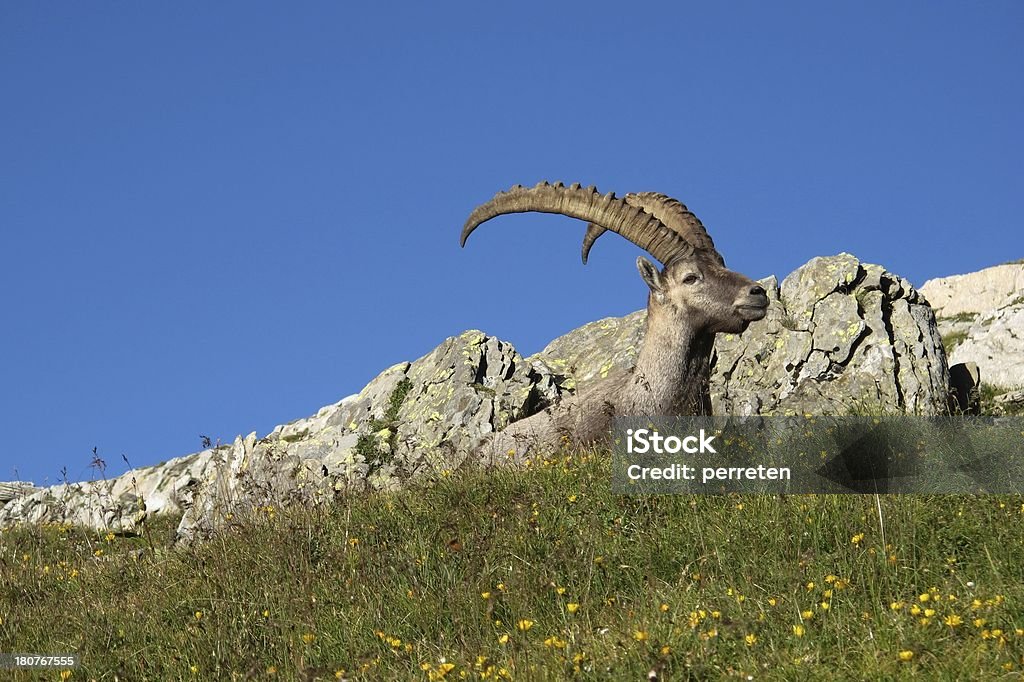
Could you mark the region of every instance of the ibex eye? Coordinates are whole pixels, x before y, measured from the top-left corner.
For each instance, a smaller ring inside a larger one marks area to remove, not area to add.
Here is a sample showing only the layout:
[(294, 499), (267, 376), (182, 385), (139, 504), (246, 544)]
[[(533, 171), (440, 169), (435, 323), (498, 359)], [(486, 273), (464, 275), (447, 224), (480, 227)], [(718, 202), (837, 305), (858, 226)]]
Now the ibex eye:
[(691, 273), (685, 276), (683, 280), (683, 284), (692, 284), (696, 283), (699, 279), (698, 275)]

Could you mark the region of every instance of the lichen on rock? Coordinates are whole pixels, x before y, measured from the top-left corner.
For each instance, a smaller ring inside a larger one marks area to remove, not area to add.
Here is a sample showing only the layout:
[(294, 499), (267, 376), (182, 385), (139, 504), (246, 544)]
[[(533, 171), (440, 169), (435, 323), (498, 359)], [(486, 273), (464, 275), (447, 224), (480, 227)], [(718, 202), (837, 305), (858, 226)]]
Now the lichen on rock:
[[(289, 504), (325, 504), (344, 494), (398, 488), (411, 479), (444, 475), (463, 465), (475, 444), (489, 434), (635, 364), (642, 341), (645, 311), (590, 323), (553, 341), (540, 353), (525, 359), (507, 342), (474, 329), (448, 339), (420, 359), (390, 366), (357, 393), (319, 410), (315, 415), (280, 426), (261, 439), (254, 432), (231, 443), (105, 481), (37, 489), (20, 488), (0, 503), (0, 524), (47, 521), (76, 523), (129, 533), (151, 513), (184, 512), (178, 532), (182, 540), (199, 537), (246, 515)], [(929, 415), (945, 411), (948, 381), (945, 357), (932, 310), (908, 282), (876, 265), (865, 264), (849, 254), (814, 259), (778, 283), (775, 276), (760, 280), (769, 297), (769, 315), (740, 335), (718, 335), (710, 390), (715, 414), (847, 414), (861, 412), (895, 412)]]
[[(754, 324), (742, 335), (723, 334), (716, 337), (714, 366), (710, 383), (714, 414), (844, 414), (870, 412), (895, 412), (926, 415), (939, 414), (946, 410), (948, 373), (933, 315), (927, 304), (907, 281), (876, 265), (864, 264), (849, 253), (814, 259), (785, 278), (780, 286), (773, 276), (759, 281), (768, 293), (769, 310), (765, 320)], [(553, 370), (572, 373), (561, 384), (584, 387), (608, 366), (626, 370), (634, 364), (646, 313), (640, 311), (625, 317), (594, 322), (553, 341), (530, 361)]]

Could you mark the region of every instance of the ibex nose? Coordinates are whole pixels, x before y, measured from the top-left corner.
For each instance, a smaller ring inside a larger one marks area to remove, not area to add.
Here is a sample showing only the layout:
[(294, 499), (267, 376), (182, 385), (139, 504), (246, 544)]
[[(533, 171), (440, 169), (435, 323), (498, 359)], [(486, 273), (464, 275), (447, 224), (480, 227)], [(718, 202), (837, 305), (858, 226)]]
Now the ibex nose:
[(753, 296), (766, 296), (766, 292), (764, 288), (759, 285), (755, 285), (749, 290), (749, 294)]

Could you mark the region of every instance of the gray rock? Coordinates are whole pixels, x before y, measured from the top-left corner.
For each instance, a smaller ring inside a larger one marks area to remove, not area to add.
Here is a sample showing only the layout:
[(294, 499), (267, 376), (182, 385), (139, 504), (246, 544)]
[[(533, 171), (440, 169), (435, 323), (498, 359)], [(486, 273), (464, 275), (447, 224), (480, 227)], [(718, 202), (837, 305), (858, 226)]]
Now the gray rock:
[(1002, 390), (1024, 387), (1024, 263), (1017, 262), (987, 268), (977, 272), (929, 280), (921, 289), (935, 308), (940, 332), (943, 338), (951, 364), (976, 362), (983, 374), (985, 384)]
[[(394, 489), (414, 478), (444, 475), (463, 464), (472, 445), (490, 433), (542, 409), (567, 392), (585, 392), (589, 384), (636, 363), (645, 312), (591, 323), (552, 342), (541, 353), (524, 360), (509, 343), (473, 330), (448, 339), (424, 357), (387, 368), (361, 391), (302, 419), (277, 427), (263, 439), (253, 433), (221, 446), (106, 481), (56, 486), (20, 495), (0, 506), (0, 526), (20, 522), (67, 522), (132, 533), (149, 513), (183, 513), (178, 536), (189, 541), (250, 513), (266, 513), (286, 504), (323, 504), (342, 493)], [(948, 375), (932, 311), (906, 280), (846, 254), (810, 261), (779, 284), (773, 276), (761, 281), (771, 301), (768, 316), (740, 336), (719, 336), (712, 385), (714, 412), (721, 414), (844, 414), (867, 411), (895, 411), (931, 415), (945, 410)]]
[(981, 313), (1005, 307), (1024, 293), (1024, 262), (1014, 262), (987, 268), (976, 272), (928, 280), (919, 290), (927, 298), (939, 318), (954, 318), (958, 316), (975, 316)]
[[(719, 335), (716, 340), (716, 359), (710, 386), (715, 414), (842, 414), (876, 412), (899, 412), (930, 415), (946, 412), (948, 372), (932, 310), (907, 281), (875, 265), (863, 264), (849, 253), (831, 257), (814, 259), (785, 278), (780, 287), (773, 276), (760, 281), (770, 299), (768, 316), (741, 335)], [(591, 323), (556, 340), (529, 361), (550, 371), (568, 375), (559, 385), (584, 391), (588, 382), (634, 364), (646, 313), (642, 311), (624, 317)]]
[(1013, 389), (1024, 386), (1024, 302), (986, 312), (978, 315), (969, 326), (962, 341), (955, 346), (950, 356), (950, 363), (974, 362), (983, 370), (985, 383), (1003, 389)]
[(179, 513), (192, 504), (192, 495), (202, 480), (208, 476), (214, 450), (207, 450), (196, 454), (174, 459), (158, 465), (136, 469), (116, 478), (87, 482), (62, 484), (34, 490), (17, 496), (0, 507), (0, 527), (21, 523), (71, 523), (121, 533), (132, 533), (149, 514)]
[(30, 494), (38, 489), (33, 483), (22, 481), (11, 481), (9, 482), (0, 482), (0, 505), (10, 501), (16, 498)]
[(1011, 409), (1018, 410), (1024, 407), (1024, 390), (1015, 390), (993, 397), (993, 401), (996, 406), (998, 411), (1006, 411)]
[(240, 514), (292, 503), (319, 504), (331, 501), (338, 492), (395, 489), (413, 478), (448, 474), (463, 463), (472, 444), (488, 433), (539, 410), (558, 397), (558, 388), (551, 374), (526, 362), (510, 344), (475, 330), (448, 339), (419, 361), (394, 365), (370, 382), (360, 393), (319, 411), (316, 416), (276, 428), (266, 439), (240, 438), (217, 459), (215, 474), (185, 514), (179, 527), (179, 538), (188, 539), (203, 535)]
[(552, 341), (540, 352), (526, 359), (545, 374), (554, 375), (560, 388), (572, 391), (583, 390), (592, 382), (606, 378), (610, 372), (623, 367), (631, 367), (635, 364), (642, 339), (647, 310), (642, 310), (620, 318), (610, 317), (587, 324)]

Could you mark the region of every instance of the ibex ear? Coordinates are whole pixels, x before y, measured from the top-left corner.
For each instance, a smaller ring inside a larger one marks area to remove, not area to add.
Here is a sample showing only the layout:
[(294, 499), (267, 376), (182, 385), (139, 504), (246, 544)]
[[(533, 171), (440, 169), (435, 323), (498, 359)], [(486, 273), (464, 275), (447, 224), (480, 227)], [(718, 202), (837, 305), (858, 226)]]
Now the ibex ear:
[(645, 257), (639, 256), (636, 262), (638, 270), (642, 278), (659, 301), (664, 299), (664, 289), (661, 275), (659, 269)]

